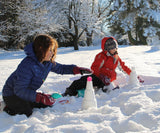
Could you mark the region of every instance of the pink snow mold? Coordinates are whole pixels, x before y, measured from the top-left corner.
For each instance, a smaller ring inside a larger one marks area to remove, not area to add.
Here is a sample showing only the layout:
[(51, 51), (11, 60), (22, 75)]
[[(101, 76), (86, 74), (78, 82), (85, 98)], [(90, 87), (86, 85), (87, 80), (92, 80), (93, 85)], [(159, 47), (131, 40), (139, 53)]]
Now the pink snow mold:
[(92, 77), (89, 76), (87, 79), (87, 81), (92, 81)]

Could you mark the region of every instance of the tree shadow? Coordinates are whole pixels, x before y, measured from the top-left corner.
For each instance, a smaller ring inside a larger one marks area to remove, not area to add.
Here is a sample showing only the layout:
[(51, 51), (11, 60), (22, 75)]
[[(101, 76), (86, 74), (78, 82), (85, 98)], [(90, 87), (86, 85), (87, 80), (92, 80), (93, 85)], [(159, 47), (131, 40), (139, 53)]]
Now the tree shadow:
[(5, 60), (16, 59), (20, 59), (25, 57), (26, 56), (23, 50), (21, 51), (10, 51), (0, 50), (0, 60)]
[(154, 46), (152, 46), (150, 50), (146, 51), (146, 53), (151, 53), (156, 52), (160, 50), (158, 47)]

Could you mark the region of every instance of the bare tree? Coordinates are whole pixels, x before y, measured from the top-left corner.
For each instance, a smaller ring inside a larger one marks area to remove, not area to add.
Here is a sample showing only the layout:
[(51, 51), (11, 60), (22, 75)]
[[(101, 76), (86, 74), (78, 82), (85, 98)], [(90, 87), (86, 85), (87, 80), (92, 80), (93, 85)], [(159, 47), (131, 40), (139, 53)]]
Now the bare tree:
[(58, 23), (67, 30), (68, 30), (68, 33), (72, 36), (73, 40), (73, 45), (75, 50), (78, 50), (78, 42), (80, 38), (85, 31), (86, 35), (86, 38), (88, 46), (92, 44), (92, 38), (93, 32), (97, 32), (100, 28), (98, 27), (101, 27), (101, 21), (98, 12), (98, 1), (94, 0), (82, 0), (84, 1), (78, 0), (53, 0), (55, 1), (50, 1), (48, 13), (51, 14), (52, 14), (52, 16), (57, 22)]

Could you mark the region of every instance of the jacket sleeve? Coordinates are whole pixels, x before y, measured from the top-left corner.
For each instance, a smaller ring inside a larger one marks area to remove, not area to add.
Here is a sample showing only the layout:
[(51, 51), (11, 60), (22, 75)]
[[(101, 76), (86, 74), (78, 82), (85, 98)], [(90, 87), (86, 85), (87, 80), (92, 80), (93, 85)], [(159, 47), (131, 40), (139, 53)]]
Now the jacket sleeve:
[(94, 60), (94, 61), (91, 66), (91, 70), (93, 71), (93, 74), (97, 76), (98, 77), (99, 77), (101, 68), (103, 67), (105, 59), (104, 59), (102, 54), (100, 53), (98, 54), (97, 54)]
[(61, 75), (66, 74), (75, 74), (73, 72), (73, 68), (77, 65), (66, 65), (55, 62), (55, 64), (54, 62), (51, 70), (51, 71), (56, 73), (59, 74), (63, 74)]
[(28, 87), (32, 80), (33, 75), (32, 71), (32, 67), (30, 66), (32, 66), (29, 62), (23, 61), (18, 67), (16, 71), (16, 76), (14, 90), (14, 94), (24, 100), (29, 101), (35, 102), (36, 96), (36, 90), (34, 90), (30, 88), (28, 88)]
[(122, 71), (128, 74), (129, 76), (131, 72), (131, 69), (125, 65), (125, 64), (119, 57), (119, 63), (118, 68)]

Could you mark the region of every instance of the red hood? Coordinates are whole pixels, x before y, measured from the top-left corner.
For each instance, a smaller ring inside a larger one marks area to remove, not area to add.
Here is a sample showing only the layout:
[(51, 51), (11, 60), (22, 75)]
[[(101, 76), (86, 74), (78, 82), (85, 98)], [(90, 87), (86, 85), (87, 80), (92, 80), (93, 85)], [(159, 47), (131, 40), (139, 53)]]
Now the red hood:
[(105, 43), (108, 39), (112, 38), (116, 41), (117, 40), (113, 37), (104, 37), (101, 42), (101, 47), (103, 52), (104, 50)]

